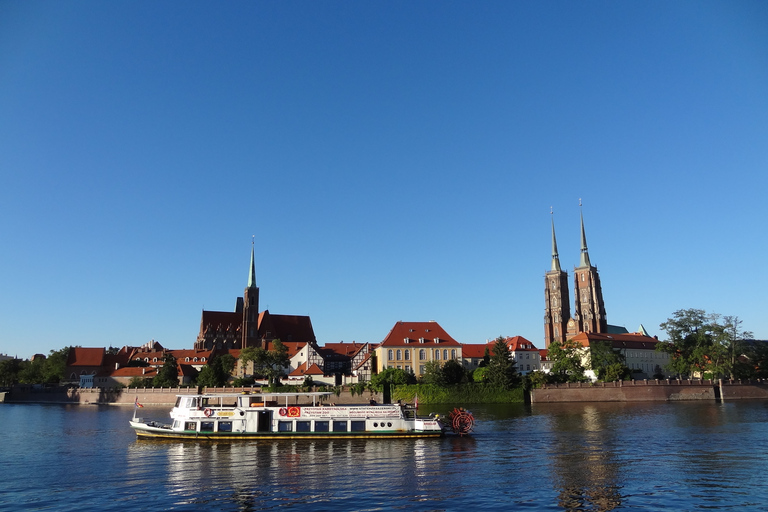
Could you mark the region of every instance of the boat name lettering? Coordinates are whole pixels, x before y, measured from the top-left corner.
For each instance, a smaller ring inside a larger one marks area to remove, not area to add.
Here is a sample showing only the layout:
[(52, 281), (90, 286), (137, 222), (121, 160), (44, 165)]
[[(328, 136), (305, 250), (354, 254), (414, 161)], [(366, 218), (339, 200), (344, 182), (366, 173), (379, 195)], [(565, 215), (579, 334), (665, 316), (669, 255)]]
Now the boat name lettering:
[(308, 418), (326, 418), (337, 417), (342, 418), (346, 417), (390, 418), (400, 418), (400, 411), (396, 409), (390, 408), (380, 409), (372, 407), (303, 407), (301, 410), (301, 416)]

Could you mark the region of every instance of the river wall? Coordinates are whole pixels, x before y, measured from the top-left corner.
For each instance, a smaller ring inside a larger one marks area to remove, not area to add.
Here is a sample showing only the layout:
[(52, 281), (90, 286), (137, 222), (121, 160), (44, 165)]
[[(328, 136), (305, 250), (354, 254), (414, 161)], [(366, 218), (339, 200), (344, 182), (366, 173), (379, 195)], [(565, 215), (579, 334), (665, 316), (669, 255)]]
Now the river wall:
[(645, 380), (641, 381), (621, 381), (606, 383), (577, 383), (551, 384), (531, 391), (531, 403), (582, 402), (614, 402), (659, 401), (718, 400), (768, 399), (768, 382), (762, 380), (748, 381), (716, 380)]
[[(3, 398), (5, 403), (34, 403), (41, 404), (48, 403), (84, 405), (128, 405), (132, 406), (137, 402), (143, 405), (154, 405), (171, 406), (175, 403), (177, 395), (192, 394), (198, 394), (198, 387), (160, 388), (77, 388), (55, 387), (25, 386), (14, 386)], [(326, 402), (350, 404), (368, 404), (371, 398), (381, 402), (382, 398), (379, 394), (365, 392), (363, 396), (351, 394), (348, 390), (344, 390), (338, 396), (332, 395), (327, 398)], [(202, 391), (208, 393), (222, 392), (229, 393), (259, 393), (262, 389), (258, 387), (227, 387), (225, 388), (203, 388)], [(312, 403), (312, 398), (300, 397), (295, 400), (296, 404)]]

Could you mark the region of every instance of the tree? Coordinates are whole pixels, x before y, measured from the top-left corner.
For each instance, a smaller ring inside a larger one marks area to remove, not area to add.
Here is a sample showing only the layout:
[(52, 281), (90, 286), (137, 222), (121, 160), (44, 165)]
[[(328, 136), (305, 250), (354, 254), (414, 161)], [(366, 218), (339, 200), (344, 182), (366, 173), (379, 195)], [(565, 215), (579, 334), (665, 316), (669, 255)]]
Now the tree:
[(583, 347), (572, 340), (567, 340), (563, 342), (555, 341), (551, 342), (548, 348), (548, 357), (553, 363), (550, 372), (550, 379), (554, 382), (582, 382), (586, 380), (585, 374), (585, 370), (582, 360)]
[(414, 384), (416, 381), (415, 376), (411, 373), (401, 369), (392, 368), (388, 368), (371, 377), (370, 386), (373, 389), (378, 392), (382, 392), (385, 384), (398, 385)]
[(443, 364), (442, 369), (443, 377), (446, 385), (453, 385), (468, 382), (468, 377), (465, 369), (456, 359), (450, 359)]
[(221, 356), (215, 356), (209, 360), (208, 364), (201, 370), (196, 380), (197, 386), (212, 387), (218, 387), (226, 385), (236, 364), (235, 358), (229, 354), (225, 354)]
[(21, 360), (15, 359), (10, 359), (8, 360), (0, 361), (0, 386), (5, 387), (9, 387), (18, 381), (21, 368)]
[(596, 341), (590, 343), (590, 367), (599, 381), (606, 382), (611, 382), (619, 380), (623, 380), (631, 375), (630, 369), (626, 366), (624, 356), (617, 350), (612, 347), (612, 343), (607, 341)]
[(734, 377), (739, 369), (739, 358), (747, 352), (746, 340), (752, 337), (752, 332), (741, 330), (742, 322), (737, 316), (723, 316), (715, 313), (709, 314), (700, 309), (688, 309), (675, 311), (672, 317), (659, 326), (667, 332), (668, 340), (657, 344), (657, 350), (670, 354), (669, 368), (678, 375), (685, 376), (710, 374), (712, 378), (723, 376)]
[(492, 353), (485, 372), (484, 379), (489, 385), (502, 389), (509, 389), (514, 384), (516, 376), (516, 367), (505, 341), (503, 337), (498, 337), (492, 348)]
[(421, 382), (424, 384), (439, 386), (446, 386), (445, 378), (441, 364), (439, 361), (432, 360), (425, 363), (424, 368), (424, 372), (421, 377)]
[(176, 359), (172, 354), (166, 353), (164, 357), (164, 361), (163, 365), (158, 372), (156, 377), (152, 381), (153, 387), (178, 387), (178, 369)]
[(278, 380), (290, 363), (290, 359), (288, 355), (288, 349), (278, 338), (272, 342), (272, 350), (266, 350), (260, 347), (256, 348), (252, 347), (248, 347), (242, 350), (240, 354), (240, 363), (244, 367), (251, 361), (254, 367), (254, 374), (268, 378), (270, 386), (274, 386)]

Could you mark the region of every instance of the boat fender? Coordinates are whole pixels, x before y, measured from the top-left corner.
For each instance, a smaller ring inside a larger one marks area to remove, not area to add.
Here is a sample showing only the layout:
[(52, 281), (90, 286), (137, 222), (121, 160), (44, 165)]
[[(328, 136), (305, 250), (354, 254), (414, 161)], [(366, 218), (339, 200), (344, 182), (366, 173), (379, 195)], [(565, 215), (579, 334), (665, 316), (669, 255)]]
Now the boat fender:
[(287, 410), (286, 408), (280, 408), (279, 411), (279, 415), (282, 416), (286, 416), (288, 411)]
[(213, 413), (213, 411), (209, 408), (205, 408), (203, 412), (206, 417), (210, 417)]
[(238, 412), (240, 416), (244, 416), (245, 414), (245, 412), (243, 410), (239, 409), (238, 408)]

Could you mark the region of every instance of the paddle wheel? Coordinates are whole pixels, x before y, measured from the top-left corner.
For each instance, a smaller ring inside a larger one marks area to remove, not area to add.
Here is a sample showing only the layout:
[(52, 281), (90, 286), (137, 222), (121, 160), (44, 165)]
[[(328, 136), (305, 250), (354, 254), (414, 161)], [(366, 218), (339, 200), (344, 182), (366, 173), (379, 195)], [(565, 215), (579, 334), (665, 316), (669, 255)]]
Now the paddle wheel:
[(474, 418), (471, 412), (468, 411), (463, 408), (455, 408), (451, 412), (449, 416), (450, 421), (453, 432), (461, 436), (467, 435), (473, 430), (474, 424)]

